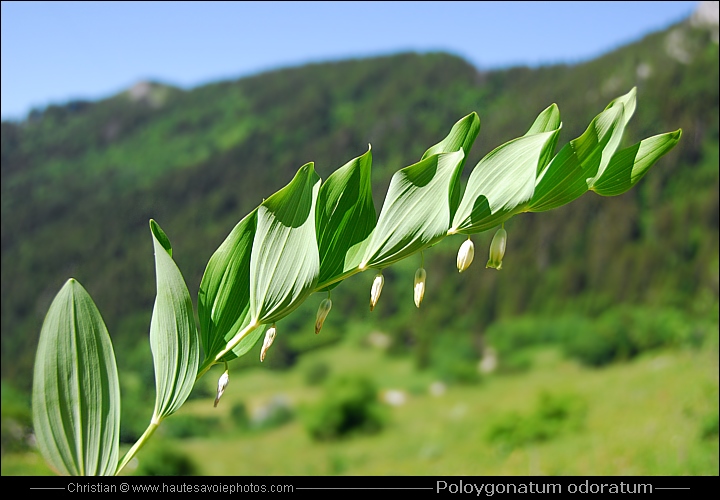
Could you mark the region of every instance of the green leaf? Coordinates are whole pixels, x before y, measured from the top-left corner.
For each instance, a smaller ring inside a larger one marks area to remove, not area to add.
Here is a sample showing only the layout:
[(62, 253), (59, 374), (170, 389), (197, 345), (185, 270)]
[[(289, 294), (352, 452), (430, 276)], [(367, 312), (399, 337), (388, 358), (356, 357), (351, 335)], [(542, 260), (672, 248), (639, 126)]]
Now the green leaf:
[(370, 147), (365, 154), (352, 160), (331, 174), (320, 188), (316, 213), (317, 240), (320, 262), (319, 283), (318, 287), (322, 288), (325, 283), (335, 282), (325, 289), (331, 289), (339, 283), (343, 275), (353, 271), (360, 263), (362, 255), (350, 254), (350, 249), (365, 241), (376, 226), (376, 214), (371, 191), (371, 170), (372, 156)]
[(106, 327), (98, 310), (88, 293), (75, 279), (69, 279), (52, 302), (42, 326), (35, 364), (32, 395), (33, 424), (38, 446), (43, 456), (56, 471), (64, 475), (111, 475), (115, 473), (118, 461), (120, 417), (120, 396), (118, 375), (113, 348)]
[(648, 138), (618, 152), (613, 157), (604, 173), (597, 181), (592, 188), (597, 194), (605, 196), (614, 196), (619, 195), (629, 190), (641, 179), (657, 160), (671, 150), (679, 141), (683, 130), (676, 131), (658, 135)]
[(605, 147), (602, 151), (600, 163), (597, 172), (593, 178), (586, 180), (590, 189), (594, 184), (603, 174), (621, 143), (625, 128), (635, 112), (636, 106), (636, 89), (634, 86), (628, 93), (613, 100), (605, 109), (608, 110), (614, 107), (622, 112), (622, 118), (616, 127), (612, 130), (610, 139)]
[(605, 109), (609, 109), (614, 106), (621, 104), (623, 105), (624, 109), (625, 118), (624, 125), (628, 125), (627, 124), (634, 114), (636, 107), (637, 88), (633, 87), (627, 94), (618, 97), (611, 101)]
[[(550, 155), (556, 144), (559, 128), (548, 131), (526, 135), (503, 144), (491, 152), (478, 163), (471, 174), (458, 210), (454, 218), (451, 233), (460, 233), (469, 234), (484, 231), (500, 224), (516, 213), (525, 209), (534, 192), (537, 172), (542, 162)], [(541, 113), (531, 130), (544, 128), (555, 122), (551, 108)], [(543, 121), (538, 126), (538, 119)]]
[(319, 274), (319, 260), (315, 224), (315, 209), (321, 178), (315, 173), (312, 162), (302, 166), (289, 184), (266, 200), (259, 206), (257, 214), (257, 228), (251, 255), (250, 268), (250, 309), (253, 324), (262, 324), (275, 322), (291, 312), (314, 290)]
[(423, 160), (437, 154), (446, 153), (452, 153), (462, 148), (466, 158), (480, 130), (480, 119), (476, 113), (472, 112), (455, 123), (446, 137), (440, 142), (431, 147), (425, 152), (421, 158)]
[(463, 149), (453, 152), (431, 156), (413, 165), (404, 168), (394, 174), (379, 217), (378, 223), (359, 268), (375, 267), (382, 268), (435, 243), (447, 234), (451, 219), (451, 200), (459, 182), (464, 154)]
[(624, 102), (617, 99), (612, 105), (595, 117), (584, 133), (564, 146), (537, 178), (535, 192), (529, 205), (530, 211), (537, 212), (553, 209), (568, 203), (585, 193), (596, 179), (601, 175), (619, 144), (626, 119)]
[[(448, 134), (442, 141), (428, 149), (423, 155), (421, 160), (424, 160), (434, 155), (444, 153), (453, 153), (462, 147), (464, 155), (459, 166), (460, 172), (463, 169), (471, 148), (480, 130), (480, 119), (476, 113), (472, 112), (455, 123)], [(450, 204), (450, 218), (452, 219), (456, 211), (460, 200), (461, 190), (460, 182), (452, 183), (449, 200)]]
[(557, 104), (553, 103), (540, 113), (528, 131), (524, 136), (528, 136), (536, 134), (553, 131), (559, 129), (561, 124), (559, 109)]
[(150, 224), (155, 255), (157, 291), (150, 327), (150, 343), (154, 362), (156, 382), (156, 398), (153, 421), (158, 422), (179, 409), (185, 401), (193, 387), (198, 368), (200, 350), (198, 334), (196, 329), (191, 298), (181, 273), (172, 258), (170, 242), (155, 221), (151, 219)]
[[(215, 358), (218, 353), (223, 350), (231, 339), (250, 322), (250, 263), (252, 246), (255, 236), (257, 224), (257, 209), (253, 211), (237, 224), (210, 259), (201, 282), (198, 297), (198, 304), (202, 341), (206, 360)], [(250, 349), (258, 339), (258, 334), (253, 341), (251, 335), (245, 337), (235, 349), (223, 357), (226, 362)]]
[[(557, 105), (554, 103), (540, 113), (531, 127), (525, 135), (526, 136), (553, 131), (561, 128), (560, 113)], [(537, 177), (545, 169), (554, 155), (559, 135), (560, 134), (556, 134), (553, 139), (551, 144), (548, 144), (544, 150), (543, 154), (538, 162), (537, 169)]]

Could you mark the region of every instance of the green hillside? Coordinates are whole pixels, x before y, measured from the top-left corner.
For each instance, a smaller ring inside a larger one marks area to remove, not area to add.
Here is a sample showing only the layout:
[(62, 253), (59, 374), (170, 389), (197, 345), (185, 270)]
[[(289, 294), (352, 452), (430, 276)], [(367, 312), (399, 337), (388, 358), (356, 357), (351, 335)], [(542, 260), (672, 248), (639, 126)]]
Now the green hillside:
[[(175, 257), (194, 299), (207, 261), (238, 220), (291, 179), (298, 167), (312, 160), (322, 178), (372, 145), (374, 205), (380, 207), (393, 172), (418, 160), (427, 148), (442, 138), (457, 119), (476, 110), (483, 125), (468, 162), (469, 168), (494, 147), (525, 132), (538, 112), (555, 101), (563, 119), (560, 146), (579, 135), (610, 100), (637, 85), (639, 105), (626, 133), (623, 147), (651, 135), (683, 128), (683, 139), (635, 188), (620, 197), (602, 198), (591, 192), (567, 206), (545, 213), (520, 215), (507, 222), (508, 248), (501, 273), (483, 268), (492, 233), (475, 236), (476, 263), (460, 276), (453, 262), (462, 237), (456, 236), (425, 252), (428, 286), (422, 310), (414, 307), (410, 283), (421, 258), (410, 259), (388, 268), (382, 300), (371, 316), (367, 309), (371, 274), (356, 275), (333, 292), (334, 307), (321, 335), (312, 335), (315, 311), (321, 297), (314, 297), (278, 325), (279, 336), (265, 364), (275, 369), (294, 367), (304, 353), (340, 341), (350, 329), (379, 330), (392, 339), (388, 356), (408, 357), (414, 367), (451, 383), (471, 383), (477, 376), (476, 366), (488, 344), (497, 347), (502, 370), (524, 370), (532, 363), (517, 348), (551, 343), (592, 366), (633, 357), (646, 348), (703, 345), (718, 323), (718, 45), (708, 31), (682, 23), (587, 63), (483, 72), (449, 54), (408, 54), (290, 68), (185, 91), (158, 83), (144, 84), (100, 102), (73, 102), (33, 112), (22, 122), (2, 122), (2, 305), (2, 381), (21, 395), (29, 389), (37, 339), (49, 303), (67, 278), (76, 277), (94, 297), (113, 339), (123, 380), (123, 437), (129, 441), (145, 428), (151, 394), (135, 394), (154, 383), (147, 334), (155, 291), (152, 245), (147, 229), (148, 218), (158, 220), (173, 242)], [(599, 347), (568, 339), (556, 321), (606, 342)], [(259, 363), (255, 350), (234, 365), (255, 368)], [(126, 404), (126, 398), (138, 398), (138, 405)], [(625, 336), (619, 324), (634, 329)]]

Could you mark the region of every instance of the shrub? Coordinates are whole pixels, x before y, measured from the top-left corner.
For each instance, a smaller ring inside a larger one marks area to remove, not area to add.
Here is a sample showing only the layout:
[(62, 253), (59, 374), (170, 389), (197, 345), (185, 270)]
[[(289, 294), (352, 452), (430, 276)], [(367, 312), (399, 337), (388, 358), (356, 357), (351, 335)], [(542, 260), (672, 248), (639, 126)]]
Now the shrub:
[(717, 439), (718, 435), (720, 431), (720, 421), (718, 411), (708, 415), (707, 414), (702, 423), (700, 435), (703, 440)]
[(26, 398), (20, 391), (6, 382), (2, 382), (2, 416), (0, 429), (1, 443), (1, 453), (23, 451), (28, 448), (27, 439), (31, 432), (32, 426), (32, 421)]
[(496, 322), (487, 329), (486, 342), (498, 352), (499, 372), (521, 371), (530, 367), (530, 359), (526, 349), (542, 344), (559, 346), (567, 356), (587, 366), (599, 367), (617, 361), (630, 359), (644, 352), (663, 347), (701, 344), (709, 329), (707, 319), (693, 317), (673, 308), (661, 309), (632, 306), (620, 306), (607, 311), (595, 319), (571, 314), (554, 317), (538, 317), (528, 316)]
[(532, 443), (548, 441), (560, 435), (580, 429), (583, 425), (586, 412), (586, 403), (579, 397), (571, 394), (557, 395), (542, 392), (536, 407), (532, 413), (524, 416), (514, 412), (503, 415), (491, 425), (486, 437), (489, 442), (498, 443), (506, 447), (513, 448), (527, 445)]
[(480, 374), (478, 370), (479, 356), (470, 336), (438, 335), (432, 342), (432, 348), (429, 354), (431, 368), (444, 382), (466, 384), (477, 383), (480, 379)]
[(314, 386), (319, 385), (325, 381), (329, 375), (330, 369), (329, 365), (326, 362), (318, 361), (308, 366), (305, 372), (305, 381), (307, 385)]
[(308, 410), (306, 416), (306, 427), (311, 436), (317, 440), (332, 440), (356, 434), (368, 434), (375, 433), (381, 430), (385, 422), (383, 409), (378, 401), (377, 389), (369, 379), (358, 376), (346, 376), (333, 379), (327, 384), (324, 396), (318, 404)]
[(176, 447), (166, 442), (161, 443), (157, 442), (146, 450), (138, 460), (138, 466), (134, 474), (142, 476), (187, 476), (199, 474), (198, 467), (189, 455), (183, 452)]
[(250, 425), (250, 418), (246, 406), (244, 402), (238, 402), (233, 404), (230, 411), (230, 415), (234, 425), (239, 429), (244, 430), (249, 429)]
[(583, 332), (568, 339), (564, 346), (565, 354), (588, 366), (599, 367), (605, 365), (622, 358), (628, 358), (634, 354), (632, 345), (630, 341), (626, 327), (622, 325), (602, 324), (594, 331)]
[(171, 437), (178, 438), (205, 437), (213, 433), (220, 425), (220, 419), (216, 417), (201, 417), (193, 415), (185, 415), (181, 414), (169, 421), (164, 429), (165, 434)]
[(555, 345), (564, 346), (569, 342), (573, 342), (576, 337), (595, 337), (592, 323), (586, 318), (575, 315), (565, 315), (557, 317), (549, 318), (528, 316), (500, 321), (493, 324), (486, 331), (486, 343), (496, 350), (498, 357), (498, 372), (503, 373), (512, 373), (526, 371), (532, 366), (532, 360), (531, 349), (540, 345)]
[(500, 373), (521, 373), (529, 370), (532, 366), (532, 355), (531, 351), (527, 349), (524, 349), (519, 351), (509, 353), (504, 356), (499, 358), (499, 367), (498, 369)]
[(252, 421), (251, 428), (258, 430), (267, 430), (279, 427), (291, 421), (294, 417), (294, 412), (286, 398), (282, 396), (275, 396), (266, 406), (262, 407), (258, 413), (254, 417)]
[(565, 352), (570, 356), (589, 366), (602, 366), (615, 361), (632, 358), (644, 352), (663, 347), (698, 343), (693, 334), (701, 325), (701, 321), (695, 320), (675, 309), (659, 309), (619, 307), (607, 312), (599, 317), (593, 330), (583, 335), (575, 335), (569, 338), (565, 345)]

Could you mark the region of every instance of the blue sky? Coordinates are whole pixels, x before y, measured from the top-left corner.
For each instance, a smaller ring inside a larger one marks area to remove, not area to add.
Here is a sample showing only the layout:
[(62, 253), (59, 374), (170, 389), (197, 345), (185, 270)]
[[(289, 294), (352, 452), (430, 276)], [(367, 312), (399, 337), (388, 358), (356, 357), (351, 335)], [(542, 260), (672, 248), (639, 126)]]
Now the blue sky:
[(77, 98), (94, 99), (110, 96), (145, 78), (188, 88), (217, 80), (244, 76), (275, 68), (312, 62), (395, 53), (402, 51), (445, 51), (461, 56), (479, 68), (487, 69), (522, 64), (533, 66), (561, 62), (571, 63), (589, 59), (685, 18), (699, 2), (414, 2), (2, 2), (1, 103), (3, 119), (22, 119), (30, 109)]

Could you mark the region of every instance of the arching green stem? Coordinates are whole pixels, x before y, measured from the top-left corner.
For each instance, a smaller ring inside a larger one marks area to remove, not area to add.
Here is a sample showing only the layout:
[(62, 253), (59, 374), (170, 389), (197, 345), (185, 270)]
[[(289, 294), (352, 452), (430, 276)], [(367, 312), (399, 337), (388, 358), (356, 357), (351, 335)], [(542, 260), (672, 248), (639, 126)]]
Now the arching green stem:
[(128, 451), (123, 458), (115, 473), (116, 477), (122, 470), (138, 452), (149, 438), (151, 437), (159, 425), (161, 420), (156, 420), (155, 421), (155, 416), (145, 431), (132, 447)]

